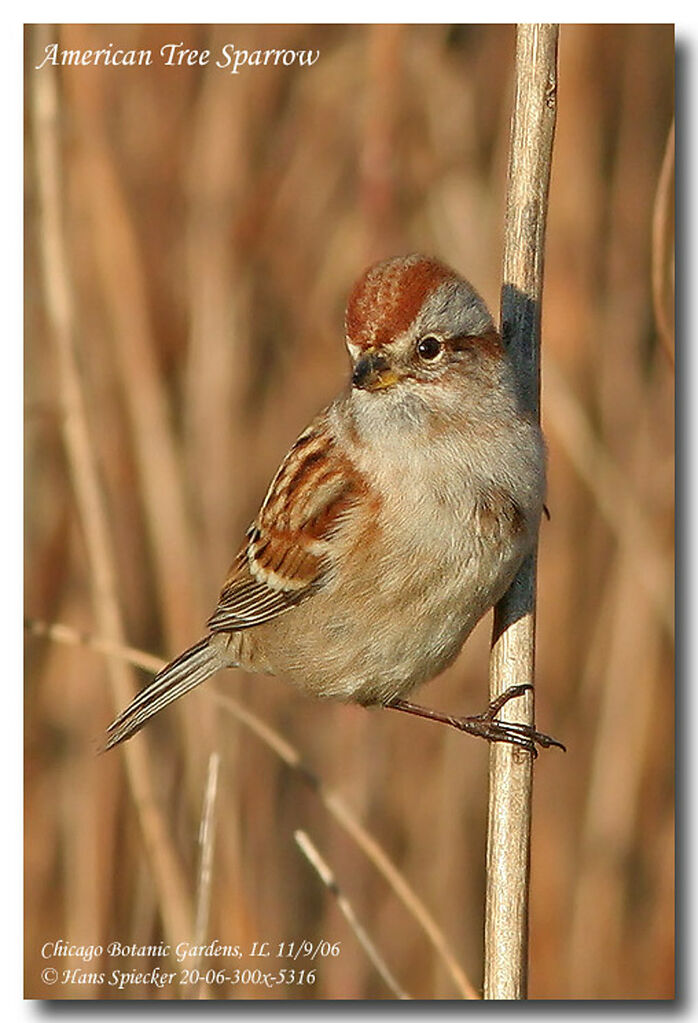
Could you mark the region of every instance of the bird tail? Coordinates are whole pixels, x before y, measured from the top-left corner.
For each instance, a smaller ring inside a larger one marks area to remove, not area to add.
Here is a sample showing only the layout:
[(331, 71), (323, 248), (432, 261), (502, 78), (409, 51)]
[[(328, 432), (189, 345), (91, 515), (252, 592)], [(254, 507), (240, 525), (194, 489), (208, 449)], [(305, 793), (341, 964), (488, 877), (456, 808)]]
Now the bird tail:
[(144, 687), (131, 702), (107, 728), (107, 740), (103, 748), (105, 751), (128, 739), (141, 729), (149, 719), (171, 703), (208, 678), (224, 665), (219, 652), (211, 641), (211, 637), (206, 637), (187, 650), (160, 671), (149, 684)]

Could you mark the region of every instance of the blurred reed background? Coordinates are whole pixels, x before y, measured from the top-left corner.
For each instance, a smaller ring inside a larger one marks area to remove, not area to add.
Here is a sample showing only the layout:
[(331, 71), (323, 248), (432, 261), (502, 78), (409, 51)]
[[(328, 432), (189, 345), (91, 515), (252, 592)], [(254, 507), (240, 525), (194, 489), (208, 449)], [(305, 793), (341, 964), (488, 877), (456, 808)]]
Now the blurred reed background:
[[(71, 333), (115, 568), (115, 584), (126, 643), (167, 658), (198, 638), (232, 557), (288, 443), (347, 378), (341, 319), (348, 289), (372, 260), (417, 249), (437, 255), (469, 277), (497, 311), (514, 47), (514, 26), (74, 26), (26, 31), (26, 615), (93, 634), (99, 631), (84, 524), (64, 441), (66, 398), (41, 262), (46, 226), (40, 219), (33, 100), (36, 75), (56, 75), (63, 275), (72, 297)], [(543, 419), (549, 447), (549, 521), (542, 524), (539, 582), (537, 721), (569, 746), (567, 755), (547, 751), (537, 760), (533, 820), (530, 996), (536, 998), (667, 998), (673, 996), (674, 774), (673, 723), (673, 27), (608, 25), (562, 27), (558, 120), (549, 211), (543, 332)], [(415, 718), (312, 702), (272, 679), (227, 674), (192, 694), (134, 740), (164, 828), (158, 839), (182, 884), (154, 883), (152, 847), (144, 843), (122, 750), (95, 757), (95, 745), (116, 710), (104, 653), (26, 634), (26, 993), (32, 997), (115, 998), (105, 982), (46, 987), (40, 980), (43, 942), (150, 944), (172, 937), (172, 919), (189, 914), (200, 890), (198, 833), (210, 754), (220, 753), (207, 939), (246, 945), (302, 939), (341, 941), (341, 956), (318, 962), (315, 986), (273, 989), (251, 985), (174, 989), (135, 984), (115, 997), (388, 998), (389, 991), (292, 837), (302, 827), (317, 846), (398, 981), (414, 998), (459, 998), (465, 991), (385, 878), (299, 774), (212, 697), (214, 690), (231, 695), (282, 735), (379, 843), (435, 919), (453, 956), (476, 987), (481, 985), (487, 754), (485, 744)], [(89, 67), (33, 70), (47, 41), (68, 48), (159, 48), (169, 41), (216, 52), (220, 47), (320, 49), (314, 68), (245, 68), (237, 75), (209, 67)], [(490, 620), (481, 624), (454, 667), (429, 686), (427, 704), (457, 713), (479, 712), (486, 704)], [(165, 961), (66, 959), (58, 967), (142, 969)], [(149, 677), (133, 669), (133, 688)]]

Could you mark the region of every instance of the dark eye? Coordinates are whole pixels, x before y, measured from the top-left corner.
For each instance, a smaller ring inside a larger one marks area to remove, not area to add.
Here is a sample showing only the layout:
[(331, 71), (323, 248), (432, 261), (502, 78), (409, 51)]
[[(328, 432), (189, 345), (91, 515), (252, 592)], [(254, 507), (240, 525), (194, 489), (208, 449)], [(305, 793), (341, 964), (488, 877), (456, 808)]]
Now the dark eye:
[(440, 339), (432, 335), (428, 335), (419, 340), (416, 347), (419, 357), (426, 361), (432, 361), (438, 357), (443, 351), (443, 344)]

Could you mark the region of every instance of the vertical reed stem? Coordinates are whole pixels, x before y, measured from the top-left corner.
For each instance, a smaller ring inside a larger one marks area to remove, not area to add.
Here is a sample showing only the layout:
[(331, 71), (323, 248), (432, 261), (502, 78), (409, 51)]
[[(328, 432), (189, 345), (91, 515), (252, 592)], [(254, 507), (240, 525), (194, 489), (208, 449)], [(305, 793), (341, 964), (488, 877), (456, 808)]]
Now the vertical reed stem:
[[(83, 532), (95, 620), (100, 635), (117, 644), (123, 644), (124, 630), (118, 596), (117, 570), (106, 505), (98, 473), (84, 394), (74, 313), (70, 263), (63, 227), (63, 185), (57, 73), (50, 66), (32, 74), (32, 120), (40, 225), (40, 257), (46, 305), (46, 314), (56, 358), (56, 389), (61, 402), (63, 441), (80, 524)], [(187, 881), (158, 803), (156, 788), (152, 779), (146, 744), (144, 740), (124, 750), (124, 763), (149, 862), (165, 933), (169, 942), (175, 943), (190, 934), (191, 907)], [(136, 690), (126, 663), (110, 658), (106, 666), (116, 709), (128, 703)], [(37, 54), (51, 41), (50, 26), (38, 26), (35, 34)]]
[[(543, 256), (549, 181), (556, 112), (558, 25), (526, 24), (516, 26), (515, 96), (511, 131), (501, 305), (502, 334), (516, 367), (525, 399), (535, 415), (539, 417), (540, 367), (539, 363)], [(492, 743), (490, 749), (490, 761), (485, 934), (484, 998), (489, 999), (522, 999), (527, 997), (528, 927), (528, 902), (532, 780), (532, 754), (505, 743)], [(511, 685), (534, 682), (536, 559), (535, 551), (524, 563), (512, 585), (495, 609), (490, 669), (490, 699), (494, 699)], [(501, 718), (534, 724), (533, 692), (509, 702), (502, 710)]]

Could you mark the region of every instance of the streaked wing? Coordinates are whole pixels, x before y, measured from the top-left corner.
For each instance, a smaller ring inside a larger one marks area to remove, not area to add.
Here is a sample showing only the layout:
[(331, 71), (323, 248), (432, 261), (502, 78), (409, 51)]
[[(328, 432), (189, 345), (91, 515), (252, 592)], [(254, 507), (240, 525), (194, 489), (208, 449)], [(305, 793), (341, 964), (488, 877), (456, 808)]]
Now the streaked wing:
[(323, 414), (296, 441), (273, 480), (258, 517), (247, 534), (247, 542), (236, 558), (208, 627), (214, 632), (236, 631), (264, 623), (289, 610), (310, 597), (322, 586), (332, 568), (331, 539), (358, 496), (359, 480), (350, 463), (338, 453)]

